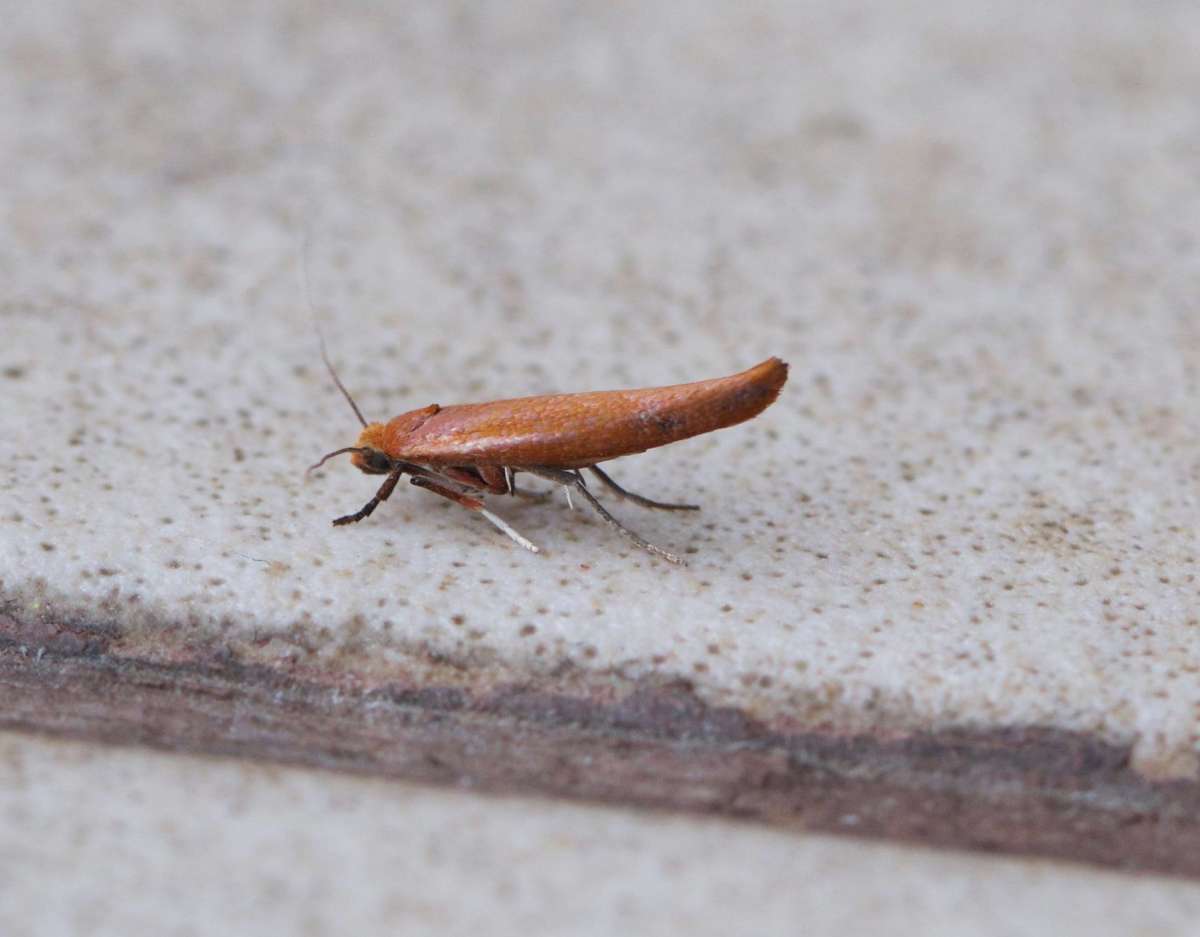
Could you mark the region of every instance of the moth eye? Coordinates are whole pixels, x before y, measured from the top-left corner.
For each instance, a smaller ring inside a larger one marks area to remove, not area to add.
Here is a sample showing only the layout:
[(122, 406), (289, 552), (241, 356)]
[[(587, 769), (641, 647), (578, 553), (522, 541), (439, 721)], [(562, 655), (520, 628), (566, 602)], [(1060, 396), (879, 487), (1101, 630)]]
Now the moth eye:
[(368, 458), (370, 466), (374, 471), (382, 473), (388, 471), (391, 466), (390, 460), (384, 453), (377, 451), (372, 451)]

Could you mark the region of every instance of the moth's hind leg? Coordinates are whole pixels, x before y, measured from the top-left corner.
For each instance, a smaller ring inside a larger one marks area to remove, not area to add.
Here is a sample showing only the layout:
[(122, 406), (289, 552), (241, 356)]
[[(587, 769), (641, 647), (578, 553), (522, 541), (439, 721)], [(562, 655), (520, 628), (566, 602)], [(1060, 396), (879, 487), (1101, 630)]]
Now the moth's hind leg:
[(699, 505), (678, 503), (665, 503), (656, 501), (626, 490), (619, 485), (608, 475), (596, 465), (586, 466), (602, 483), (620, 497), (646, 508), (665, 510), (700, 510)]
[(533, 553), (540, 552), (539, 548), (509, 525), (501, 518), (486, 509), (482, 501), (467, 494), (455, 490), (427, 476), (415, 476), (410, 479), (411, 484), (425, 489), (448, 499), (468, 509), (480, 514), (515, 542)]
[(615, 529), (622, 535), (641, 548), (670, 562), (680, 565), (686, 565), (685, 560), (679, 556), (654, 545), (623, 525), (605, 509), (587, 487), (579, 472), (546, 467), (540, 468), (531, 468), (523, 469), (534, 475), (557, 483), (569, 489), (573, 489), (584, 498), (606, 523)]

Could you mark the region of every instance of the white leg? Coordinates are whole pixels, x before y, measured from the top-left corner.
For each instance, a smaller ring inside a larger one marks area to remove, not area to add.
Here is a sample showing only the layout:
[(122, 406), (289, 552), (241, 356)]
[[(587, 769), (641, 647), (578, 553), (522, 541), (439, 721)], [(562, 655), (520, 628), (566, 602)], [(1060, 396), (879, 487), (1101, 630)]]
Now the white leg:
[(536, 553), (540, 552), (538, 547), (518, 532), (502, 519), (485, 508), (477, 508), (478, 513), (485, 517), (495, 526), (518, 544), (532, 552)]

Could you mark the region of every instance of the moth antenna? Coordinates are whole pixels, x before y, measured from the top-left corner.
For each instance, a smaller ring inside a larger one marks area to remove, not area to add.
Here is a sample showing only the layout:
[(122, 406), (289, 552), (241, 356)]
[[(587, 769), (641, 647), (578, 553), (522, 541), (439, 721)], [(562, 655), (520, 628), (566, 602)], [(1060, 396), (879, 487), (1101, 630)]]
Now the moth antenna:
[[(313, 323), (317, 334), (322, 359), (334, 383), (350, 405), (361, 425), (365, 428), (368, 424), (358, 406), (339, 378), (328, 356), (326, 344), (318, 315), (312, 299), (311, 281), (309, 270), (309, 264), (310, 230), (306, 227), (302, 253), (302, 265), (306, 291), (306, 297), (312, 316)], [(349, 450), (340, 450), (338, 454)]]
[(339, 378), (327, 354), (324, 338), (318, 326), (318, 335), (322, 359), (327, 368), (332, 379), (353, 410), (361, 425), (365, 428), (368, 424), (356, 403)]
[(359, 453), (367, 451), (360, 447), (347, 447), (332, 452), (325, 455), (316, 463), (309, 467), (306, 471), (306, 475), (310, 474), (317, 469), (330, 459), (345, 453)]

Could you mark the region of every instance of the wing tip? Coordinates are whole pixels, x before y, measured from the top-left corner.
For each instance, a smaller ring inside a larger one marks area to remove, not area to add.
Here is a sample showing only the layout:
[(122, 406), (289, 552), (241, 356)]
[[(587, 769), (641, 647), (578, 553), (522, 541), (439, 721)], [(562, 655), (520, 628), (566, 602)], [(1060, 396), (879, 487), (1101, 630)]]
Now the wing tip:
[(789, 371), (789, 365), (777, 356), (772, 356), (749, 370), (746, 375), (756, 382), (772, 389), (772, 400), (786, 382)]

